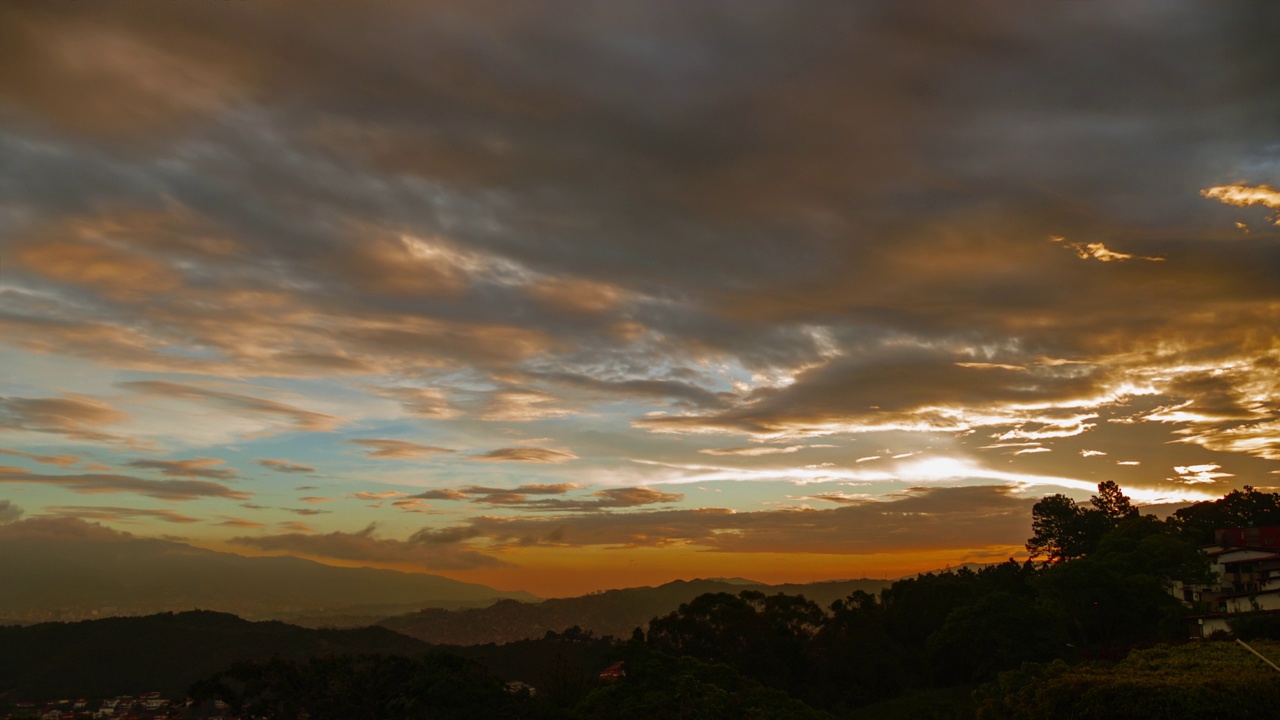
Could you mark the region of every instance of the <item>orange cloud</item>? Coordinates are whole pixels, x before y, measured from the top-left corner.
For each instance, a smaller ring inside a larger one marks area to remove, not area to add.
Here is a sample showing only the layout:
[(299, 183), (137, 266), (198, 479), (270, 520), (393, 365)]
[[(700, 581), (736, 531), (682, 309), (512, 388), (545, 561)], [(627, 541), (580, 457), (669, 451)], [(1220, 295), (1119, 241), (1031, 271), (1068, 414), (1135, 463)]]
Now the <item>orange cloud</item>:
[(69, 467), (82, 461), (82, 458), (72, 455), (59, 455), (53, 456), (37, 454), (4, 448), (0, 448), (0, 454), (4, 454), (25, 457), (38, 463), (43, 464), (53, 465), (61, 467)]
[(21, 430), (64, 435), (71, 439), (95, 442), (136, 444), (121, 436), (104, 432), (95, 428), (107, 425), (121, 424), (129, 420), (129, 415), (95, 399), (86, 396), (70, 394), (55, 398), (34, 398), (0, 397), (0, 430)]
[(76, 285), (91, 289), (110, 299), (127, 302), (137, 302), (173, 290), (181, 285), (181, 275), (166, 265), (147, 257), (112, 246), (67, 240), (51, 240), (21, 248), (15, 253), (19, 266), (56, 282)]
[(367, 452), (367, 457), (374, 459), (429, 459), (436, 455), (454, 451), (446, 448), (430, 446), (414, 442), (388, 439), (353, 439), (348, 442), (371, 449)]
[[(1259, 205), (1276, 210), (1280, 210), (1280, 191), (1266, 184), (1260, 184), (1252, 187), (1244, 184), (1231, 184), (1203, 189), (1200, 194), (1204, 197), (1218, 200), (1223, 203), (1240, 207)], [(1280, 213), (1272, 218), (1276, 225), (1280, 225)]]
[(521, 462), (555, 464), (560, 464), (579, 459), (577, 455), (570, 452), (541, 448), (500, 448), (478, 455), (469, 456), (469, 460), (484, 462)]
[(621, 292), (617, 287), (602, 283), (576, 279), (545, 278), (527, 287), (529, 294), (537, 300), (553, 308), (574, 313), (601, 313), (615, 308), (621, 301)]
[(161, 460), (145, 459), (131, 461), (125, 464), (131, 467), (143, 469), (155, 470), (166, 476), (174, 477), (193, 478), (197, 477), (216, 480), (226, 480), (234, 478), (239, 474), (232, 468), (221, 468), (215, 467), (226, 462), (216, 458), (197, 458), (183, 460)]
[(243, 415), (283, 419), (283, 426), (274, 429), (317, 432), (326, 432), (336, 429), (344, 420), (332, 415), (310, 411), (283, 403), (242, 394), (206, 388), (192, 384), (163, 381), (131, 381), (119, 383), (120, 387), (148, 396), (205, 403)]

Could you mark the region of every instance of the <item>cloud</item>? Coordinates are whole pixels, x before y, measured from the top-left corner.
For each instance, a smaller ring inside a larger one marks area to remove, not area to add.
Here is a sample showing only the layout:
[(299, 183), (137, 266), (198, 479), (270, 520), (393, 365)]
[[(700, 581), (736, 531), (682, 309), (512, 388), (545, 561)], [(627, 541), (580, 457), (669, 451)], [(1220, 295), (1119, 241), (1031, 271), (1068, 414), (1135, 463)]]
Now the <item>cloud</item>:
[(655, 504), (675, 503), (683, 500), (684, 495), (645, 487), (608, 488), (590, 493), (584, 497), (574, 498), (562, 497), (582, 487), (572, 483), (523, 485), (508, 489), (482, 486), (467, 486), (455, 489), (441, 489), (431, 490), (411, 496), (408, 501), (429, 499), (454, 501), (467, 500), (478, 504), (522, 509), (532, 511), (585, 512), (616, 508), (627, 508)]
[[(1223, 203), (1240, 207), (1259, 205), (1276, 210), (1280, 210), (1280, 192), (1265, 183), (1255, 186), (1236, 184), (1215, 186), (1201, 190), (1201, 196), (1218, 200)], [(1272, 217), (1275, 224), (1280, 225), (1280, 216)]]
[(529, 286), (529, 293), (536, 300), (558, 310), (574, 313), (601, 313), (615, 308), (622, 298), (619, 288), (603, 283), (577, 279), (548, 278)]
[(239, 528), (245, 529), (263, 527), (264, 523), (249, 520), (241, 518), (226, 516), (219, 516), (223, 519), (215, 524), (219, 526)]
[(700, 453), (719, 456), (745, 456), (750, 457), (779, 454), (790, 454), (809, 447), (802, 445), (784, 447), (768, 446), (759, 446), (728, 448), (709, 448), (699, 449)]
[(41, 464), (54, 465), (60, 467), (69, 467), (83, 461), (81, 457), (73, 455), (59, 455), (53, 456), (29, 453), (29, 452), (0, 448), (0, 454), (5, 454), (27, 458)]
[(198, 518), (168, 510), (102, 506), (45, 506), (42, 511), (47, 515), (114, 522), (128, 521), (138, 518), (153, 519), (171, 523), (186, 524), (199, 522)]
[(254, 548), (260, 551), (291, 554), (327, 559), (384, 564), (411, 565), (424, 570), (462, 570), (478, 568), (511, 567), (509, 563), (470, 549), (444, 548), (421, 541), (408, 541), (375, 537), (376, 525), (372, 524), (355, 533), (335, 532), (324, 534), (288, 533), (275, 535), (235, 537), (229, 540), (231, 544)]
[(536, 518), (477, 517), (450, 529), (424, 530), (415, 537), (425, 542), (461, 543), (480, 538), (501, 544), (524, 545), (662, 547), (680, 545), (730, 552), (800, 552), (859, 554), (1022, 545), (1030, 531), (1030, 508), (1036, 499), (1017, 497), (1007, 485), (946, 488), (917, 488), (884, 502), (854, 499), (833, 510), (787, 509), (741, 512), (723, 508), (680, 509), (632, 512), (599, 512), (570, 517)]
[(0, 430), (20, 430), (63, 435), (72, 440), (94, 442), (131, 444), (126, 438), (99, 430), (101, 426), (116, 425), (126, 422), (130, 419), (129, 415), (93, 398), (82, 395), (65, 395), (55, 398), (34, 398), (0, 397)]
[(127, 466), (141, 469), (154, 470), (165, 476), (185, 478), (202, 478), (214, 480), (229, 480), (237, 477), (238, 473), (234, 468), (218, 468), (226, 461), (216, 458), (197, 458), (182, 460), (165, 460), (143, 459), (126, 462)]
[(1073, 368), (1043, 363), (1015, 367), (989, 363), (978, 367), (965, 363), (944, 349), (886, 345), (819, 364), (796, 375), (791, 383), (779, 387), (765, 386), (754, 389), (734, 405), (721, 411), (654, 416), (633, 421), (637, 427), (659, 432), (686, 433), (745, 434), (760, 440), (893, 431), (922, 432), (964, 432), (979, 427), (1014, 426), (1008, 437), (1044, 432), (1034, 427), (1049, 425), (1062, 436), (1082, 433), (1090, 428), (1079, 421), (1080, 413), (1069, 409), (1100, 402), (1107, 396), (1106, 379)]
[(462, 491), (453, 489), (432, 489), (412, 496), (413, 498), (420, 499), (447, 500), (462, 500), (467, 499), (468, 494)]
[(303, 523), (296, 521), (283, 521), (277, 524), (283, 528), (291, 531), (295, 533), (314, 533), (315, 529)]
[(112, 529), (97, 523), (89, 523), (77, 517), (61, 516), (34, 516), (18, 521), (0, 525), (0, 540), (74, 540), (101, 543), (129, 542), (135, 538), (131, 533)]
[[(1080, 259), (1087, 260), (1093, 259), (1102, 262), (1118, 262), (1136, 259), (1153, 262), (1162, 262), (1165, 258), (1155, 257), (1143, 257), (1111, 250), (1103, 242), (1079, 243), (1063, 243), (1065, 247), (1074, 250)], [(1063, 242), (1065, 238), (1055, 236), (1049, 239), (1054, 242)]]
[(1212, 484), (1223, 478), (1233, 477), (1233, 473), (1219, 472), (1221, 466), (1217, 464), (1207, 463), (1187, 466), (1177, 466), (1173, 468), (1178, 477), (1173, 479), (1174, 481), (1189, 484)]
[(23, 514), (23, 510), (19, 507), (8, 500), (0, 500), (0, 525), (17, 521)]
[[(1277, 456), (1274, 334), (1280, 249), (1260, 227), (1245, 240), (1225, 222), (1239, 204), (1275, 207), (1271, 185), (1219, 184), (1224, 177), (1270, 177), (1274, 168), (1274, 14), (1251, 4), (1138, 3), (970, 8), (946, 2), (716, 5), (619, 1), (606, 12), (577, 12), (579, 4), (498, 9), (483, 2), (444, 13), (379, 2), (318, 13), (285, 5), (178, 3), (161, 15), (127, 3), (12, 3), (0, 9), (0, 153), (9, 169), (0, 232), (9, 240), (0, 339), (17, 354), (51, 360), (11, 379), (45, 398), (5, 398), (0, 426), (90, 443), (128, 443), (127, 415), (90, 417), (83, 395), (62, 395), (80, 408), (35, 407), (94, 380), (54, 376), (80, 366), (151, 382), (126, 388), (152, 406), (174, 403), (178, 422), (231, 415), (271, 432), (329, 432), (346, 420), (317, 410), (350, 400), (350, 418), (405, 412), (432, 426), (430, 437), (468, 437), (476, 420), (555, 424), (601, 474), (638, 455), (672, 462), (708, 446), (794, 448), (801, 437), (836, 436), (862, 458), (887, 457), (903, 435), (964, 447), (966, 433), (1037, 439), (1063, 463), (1081, 462), (1071, 437), (1103, 449), (1149, 446), (1163, 467), (1196, 464), (1195, 452), (1230, 453), (1240, 478)], [(277, 378), (303, 401), (245, 388), (244, 378)], [(485, 485), (512, 468), (466, 463), (467, 481)], [(1070, 237), (1078, 262), (1042, 237)], [(1044, 453), (1005, 457), (1020, 466), (1048, 462)], [(365, 446), (371, 456), (398, 457), (406, 449)], [(396, 390), (371, 390), (369, 378), (395, 378)], [(762, 457), (733, 453), (744, 468)], [(1105, 422), (1113, 410), (1135, 422)]]
[(332, 502), (336, 498), (317, 496), (305, 496), (298, 498), (299, 501), (316, 504), (319, 503)]
[(560, 464), (579, 459), (577, 455), (570, 452), (543, 448), (508, 447), (492, 450), (482, 454), (469, 456), (469, 460), (484, 462), (521, 462), (551, 464)]
[(294, 473), (312, 473), (316, 471), (315, 467), (279, 459), (261, 458), (256, 458), (256, 461), (262, 466), (275, 472), (291, 474)]
[(279, 402), (237, 393), (206, 388), (191, 384), (154, 380), (121, 382), (118, 386), (142, 395), (173, 400), (182, 400), (206, 404), (244, 416), (277, 420), (277, 424), (262, 432), (302, 431), (313, 432), (327, 432), (335, 429), (343, 423), (342, 419), (332, 415), (314, 412)]
[(455, 418), (462, 414), (462, 410), (452, 406), (444, 391), (434, 388), (399, 387), (375, 387), (370, 390), (380, 396), (399, 402), (406, 412), (419, 417), (443, 420)]
[(390, 491), (374, 492), (363, 491), (350, 494), (346, 497), (364, 500), (384, 500), (390, 498), (404, 495), (405, 493), (397, 491)]
[(206, 498), (248, 499), (250, 493), (233, 490), (221, 484), (204, 480), (171, 480), (155, 481), (114, 474), (89, 473), (69, 475), (50, 475), (29, 472), (16, 467), (0, 467), (0, 483), (60, 486), (74, 493), (90, 495), (97, 494), (132, 493), (160, 499), (184, 501)]
[(528, 422), (548, 418), (561, 417), (571, 414), (570, 410), (554, 406), (558, 399), (553, 395), (542, 391), (523, 389), (521, 390), (504, 390), (493, 393), (479, 417), (483, 420), (493, 422)]
[(174, 290), (182, 283), (181, 276), (165, 264), (114, 246), (62, 238), (44, 239), (18, 248), (14, 254), (18, 265), (56, 282), (87, 287), (110, 299), (126, 302), (138, 301)]
[(438, 454), (454, 452), (453, 450), (407, 441), (384, 439), (355, 439), (348, 442), (368, 448), (367, 457), (374, 459), (399, 459), (403, 460), (422, 459), (429, 459)]

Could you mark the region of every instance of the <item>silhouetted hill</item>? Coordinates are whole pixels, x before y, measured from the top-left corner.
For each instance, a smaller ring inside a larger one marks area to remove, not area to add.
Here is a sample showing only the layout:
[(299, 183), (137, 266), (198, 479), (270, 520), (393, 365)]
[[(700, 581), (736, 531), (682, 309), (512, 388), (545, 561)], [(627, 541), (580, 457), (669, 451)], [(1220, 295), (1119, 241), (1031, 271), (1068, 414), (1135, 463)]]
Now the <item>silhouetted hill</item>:
[(635, 627), (644, 628), (653, 617), (668, 613), (701, 594), (719, 592), (736, 594), (747, 589), (770, 594), (803, 595), (825, 607), (835, 600), (844, 598), (858, 589), (873, 594), (892, 583), (887, 580), (856, 580), (773, 586), (756, 584), (748, 585), (736, 580), (676, 581), (656, 587), (644, 587), (613, 590), (571, 598), (545, 600), (536, 604), (505, 599), (485, 608), (458, 610), (426, 610), (381, 620), (380, 625), (433, 644), (474, 645), (540, 638), (548, 631), (558, 632), (576, 626), (596, 634), (627, 638)]
[(367, 568), (340, 568), (291, 557), (248, 557), (205, 550), (178, 542), (139, 538), (80, 520), (36, 518), (0, 527), (0, 618), (27, 622), (202, 609), (231, 612), (244, 617), (293, 619), (305, 615), (365, 615), (372, 619), (424, 607), (477, 607), (504, 598), (537, 600), (526, 592), (507, 592), (437, 576)]
[(58, 697), (98, 697), (158, 691), (168, 695), (182, 695), (192, 683), (239, 662), (272, 658), (299, 659), (321, 655), (350, 653), (421, 654), (431, 649), (424, 643), (380, 627), (349, 630), (311, 630), (273, 621), (250, 622), (228, 614), (202, 611), (134, 617), (120, 617), (69, 623), (43, 623), (25, 627), (0, 626), (0, 695), (36, 700)]

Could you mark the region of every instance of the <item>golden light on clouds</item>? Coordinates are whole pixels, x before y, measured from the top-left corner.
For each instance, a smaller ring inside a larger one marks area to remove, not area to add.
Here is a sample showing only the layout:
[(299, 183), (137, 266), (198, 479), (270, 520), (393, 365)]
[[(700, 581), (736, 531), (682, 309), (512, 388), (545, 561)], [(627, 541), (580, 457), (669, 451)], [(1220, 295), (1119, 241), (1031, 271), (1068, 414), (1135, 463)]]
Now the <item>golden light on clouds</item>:
[[(1207, 198), (1218, 200), (1223, 203), (1240, 207), (1247, 207), (1259, 205), (1276, 210), (1280, 210), (1280, 192), (1266, 183), (1251, 186), (1242, 183), (1209, 187), (1201, 191), (1201, 195)], [(1280, 215), (1271, 217), (1274, 223), (1280, 226)]]

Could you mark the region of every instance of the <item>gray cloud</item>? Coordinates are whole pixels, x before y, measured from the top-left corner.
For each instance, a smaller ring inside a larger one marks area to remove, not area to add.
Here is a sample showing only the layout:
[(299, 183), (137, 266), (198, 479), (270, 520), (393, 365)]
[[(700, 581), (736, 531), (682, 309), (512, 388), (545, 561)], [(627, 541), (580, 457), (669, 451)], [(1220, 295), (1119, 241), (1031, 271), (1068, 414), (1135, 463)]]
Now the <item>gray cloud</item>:
[(222, 468), (218, 467), (226, 462), (216, 458), (194, 458), (182, 460), (166, 460), (144, 459), (136, 460), (125, 463), (129, 467), (156, 471), (165, 476), (184, 478), (203, 478), (213, 480), (227, 480), (234, 479), (238, 474), (234, 468)]
[(0, 525), (16, 521), (23, 515), (23, 510), (19, 507), (8, 500), (0, 500)]
[(540, 518), (477, 517), (458, 527), (419, 532), (419, 539), (435, 543), (458, 542), (481, 538), (500, 543), (578, 546), (662, 546), (685, 544), (730, 552), (800, 552), (856, 554), (1021, 545), (1030, 532), (1030, 508), (1036, 499), (1017, 497), (1004, 485), (948, 488), (917, 488), (884, 502), (866, 500), (827, 510), (787, 509), (741, 512), (718, 508), (661, 510), (620, 513), (602, 512), (570, 517)]
[(264, 467), (275, 472), (290, 474), (297, 473), (312, 473), (316, 471), (315, 467), (279, 459), (261, 458), (256, 458), (257, 462)]
[(66, 395), (58, 398), (34, 398), (0, 397), (0, 430), (20, 430), (65, 435), (68, 439), (92, 442), (121, 443), (128, 441), (121, 436), (100, 430), (102, 426), (115, 425), (125, 422), (129, 419), (128, 415), (98, 400), (83, 395)]
[(206, 497), (217, 497), (242, 500), (249, 497), (250, 493), (234, 490), (218, 483), (204, 480), (171, 480), (155, 481), (114, 474), (90, 473), (63, 475), (51, 475), (28, 472), (19, 468), (0, 466), (0, 483), (58, 486), (80, 494), (88, 495), (122, 493), (134, 493), (159, 499), (183, 501)]
[(27, 458), (41, 464), (55, 465), (61, 467), (68, 467), (81, 462), (83, 460), (79, 456), (63, 454), (54, 456), (38, 454), (4, 448), (0, 448), (0, 454), (4, 454)]
[(129, 381), (120, 383), (120, 387), (148, 396), (205, 403), (244, 415), (281, 419), (283, 430), (323, 432), (335, 429), (342, 423), (342, 419), (331, 415), (310, 411), (283, 403), (242, 394), (206, 388), (191, 384), (162, 381)]
[(83, 520), (116, 521), (127, 521), (137, 518), (154, 519), (169, 523), (186, 524), (199, 522), (198, 518), (167, 510), (147, 509), (105, 506), (46, 506), (43, 510), (46, 515), (77, 518)]
[(323, 534), (288, 533), (264, 536), (245, 536), (231, 539), (229, 543), (271, 552), (284, 552), (325, 558), (366, 562), (411, 564), (426, 570), (459, 570), (486, 567), (499, 567), (510, 566), (506, 562), (469, 549), (443, 548), (413, 539), (406, 541), (375, 537), (376, 525), (371, 525), (355, 533), (335, 532)]

